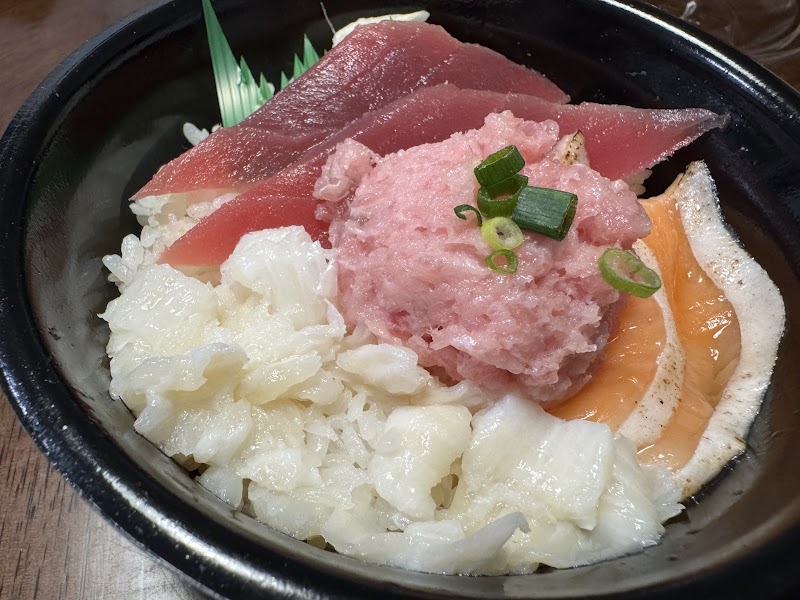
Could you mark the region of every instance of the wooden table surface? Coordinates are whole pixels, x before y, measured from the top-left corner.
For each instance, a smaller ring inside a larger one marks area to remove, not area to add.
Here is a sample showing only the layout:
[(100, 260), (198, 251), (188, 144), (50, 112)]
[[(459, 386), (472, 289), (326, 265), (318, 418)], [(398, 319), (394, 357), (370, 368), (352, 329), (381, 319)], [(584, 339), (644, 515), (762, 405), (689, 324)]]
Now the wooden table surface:
[[(138, 548), (103, 519), (73, 490), (49, 464), (20, 424), (5, 398), (0, 398), (0, 600), (106, 599), (195, 600), (205, 597), (194, 590), (190, 583)], [(64, 58), (89, 38), (119, 19), (148, 4), (150, 0), (0, 0), (0, 75), (3, 81), (0, 96), (0, 131), (4, 130), (16, 111), (39, 82)]]
[[(63, 480), (52, 468), (23, 429), (6, 400), (0, 396), (0, 600), (59, 599), (142, 598), (164, 600), (184, 600), (204, 598), (191, 584), (136, 547), (99, 516)], [(148, 4), (148, 0), (0, 0), (0, 73), (3, 83), (0, 104), (0, 132), (4, 129), (23, 101), (55, 65), (87, 39), (120, 18)], [(795, 86), (800, 86), (800, 56), (772, 40), (757, 57)], [(710, 30), (746, 47), (736, 30), (720, 28), (719, 22), (708, 20)], [(661, 4), (680, 15), (687, 3), (665, 0)], [(725, 4), (720, 0), (701, 0), (697, 3), (702, 10), (710, 4)]]

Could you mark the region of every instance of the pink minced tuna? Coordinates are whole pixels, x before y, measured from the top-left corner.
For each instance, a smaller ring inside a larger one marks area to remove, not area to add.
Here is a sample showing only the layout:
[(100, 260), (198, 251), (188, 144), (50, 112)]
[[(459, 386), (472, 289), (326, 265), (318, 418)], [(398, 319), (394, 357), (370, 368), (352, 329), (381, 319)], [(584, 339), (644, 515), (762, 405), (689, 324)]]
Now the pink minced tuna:
[[(592, 366), (606, 344), (621, 296), (600, 277), (596, 260), (608, 245), (628, 246), (649, 232), (650, 222), (636, 198), (623, 182), (608, 180), (583, 164), (565, 165), (550, 154), (560, 135), (556, 122), (525, 122), (507, 113), (488, 115), (483, 129), (455, 135), (442, 142), (418, 146), (380, 159), (359, 142), (344, 142), (330, 158), (316, 187), (316, 196), (331, 201), (320, 206), (319, 214), (331, 221), (330, 238), (338, 256), (340, 301), (349, 326), (364, 323), (381, 341), (403, 343), (418, 353), (421, 364), (452, 380), (470, 379), (492, 392), (521, 391), (537, 402), (549, 403), (568, 396), (586, 382)], [(472, 215), (466, 222), (457, 218), (452, 209), (459, 204), (475, 204), (478, 185), (472, 170), (487, 155), (512, 143), (518, 147), (525, 159), (530, 185), (566, 190), (578, 194), (578, 209), (572, 228), (563, 242), (528, 233), (522, 246), (516, 249), (520, 264), (515, 275), (497, 274), (485, 266), (484, 258), (490, 252)]]

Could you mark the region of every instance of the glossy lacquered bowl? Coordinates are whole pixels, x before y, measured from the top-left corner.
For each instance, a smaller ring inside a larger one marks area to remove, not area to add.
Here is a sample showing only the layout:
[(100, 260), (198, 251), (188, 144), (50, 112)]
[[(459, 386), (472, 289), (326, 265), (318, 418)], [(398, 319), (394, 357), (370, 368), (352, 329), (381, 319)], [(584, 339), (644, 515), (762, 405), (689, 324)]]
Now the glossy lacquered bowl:
[[(479, 42), (546, 73), (575, 99), (653, 107), (704, 107), (732, 117), (726, 129), (710, 133), (656, 169), (649, 188), (659, 192), (691, 159), (705, 159), (718, 183), (725, 214), (746, 247), (765, 267), (783, 292), (789, 321), (771, 388), (750, 435), (746, 453), (669, 525), (662, 543), (639, 554), (583, 568), (506, 577), (444, 577), (370, 565), (296, 541), (235, 511), (196, 484), (188, 473), (132, 430), (133, 415), (108, 395), (107, 328), (97, 315), (116, 293), (101, 265), (101, 256), (118, 251), (122, 236), (137, 229), (126, 200), (164, 163), (186, 148), (180, 126), (187, 121), (208, 126), (218, 120), (210, 63), (198, 1), (160, 2), (115, 25), (68, 58), (34, 93), (11, 123), (0, 146), (0, 362), (5, 390), (20, 419), (47, 456), (73, 486), (132, 539), (214, 593), (231, 598), (457, 597), (478, 598), (757, 598), (794, 597), (800, 588), (800, 425), (798, 334), (800, 246), (800, 99), (791, 89), (749, 60), (678, 21), (641, 5), (608, 0), (514, 1), (429, 0), (431, 19), (462, 40)], [(232, 1), (215, 4), (235, 51), (244, 54), (253, 68), (276, 80), (307, 33), (318, 48), (328, 46), (331, 34), (316, 0), (279, 3)], [(417, 3), (327, 0), (324, 5), (336, 27), (360, 16), (424, 8)]]

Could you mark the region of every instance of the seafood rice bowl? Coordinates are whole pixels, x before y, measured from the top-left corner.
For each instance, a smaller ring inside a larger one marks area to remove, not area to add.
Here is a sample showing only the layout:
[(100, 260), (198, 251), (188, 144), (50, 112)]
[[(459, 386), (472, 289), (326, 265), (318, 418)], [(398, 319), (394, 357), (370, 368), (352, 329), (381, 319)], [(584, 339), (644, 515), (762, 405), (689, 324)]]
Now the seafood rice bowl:
[[(143, 230), (124, 239), (119, 253), (103, 259), (121, 293), (101, 315), (110, 325), (111, 396), (122, 399), (136, 417), (134, 428), (195, 475), (198, 482), (231, 506), (310, 544), (373, 562), (433, 573), (486, 575), (531, 573), (542, 565), (563, 568), (603, 561), (658, 543), (667, 521), (738, 453), (767, 388), (784, 325), (783, 301), (764, 271), (741, 249), (722, 220), (711, 173), (697, 161), (662, 194), (641, 200), (649, 168), (704, 133), (725, 125), (725, 116), (698, 109), (660, 111), (574, 103), (549, 80), (482, 47), (460, 43), (438, 27), (419, 22), (382, 22), (358, 26), (324, 57), (240, 124), (222, 128), (161, 169), (130, 205)], [(537, 190), (568, 207), (559, 215), (567, 224), (552, 235), (515, 208), (504, 214), (476, 172), (512, 147), (522, 164), (499, 182), (521, 181), (512, 198)], [(514, 74), (512, 90), (496, 79), (475, 76), (475, 64)], [(413, 86), (397, 88), (398, 68)]]

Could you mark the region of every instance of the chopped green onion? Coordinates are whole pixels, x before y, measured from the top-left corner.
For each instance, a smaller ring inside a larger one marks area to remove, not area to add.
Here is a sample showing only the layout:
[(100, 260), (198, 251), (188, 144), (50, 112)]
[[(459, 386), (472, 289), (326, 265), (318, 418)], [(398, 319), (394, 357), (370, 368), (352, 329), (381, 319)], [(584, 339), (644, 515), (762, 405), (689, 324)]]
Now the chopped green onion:
[(502, 149), (490, 155), (474, 169), (475, 175), (481, 186), (492, 186), (500, 183), (518, 173), (525, 165), (524, 160), (516, 147), (512, 145)]
[(495, 199), (502, 196), (506, 196), (515, 194), (528, 184), (528, 177), (520, 174), (516, 174), (496, 184), (488, 186), (481, 187), (490, 198)]
[[(516, 273), (518, 265), (518, 260), (516, 255), (512, 250), (502, 249), (496, 251), (484, 258), (485, 264), (494, 271), (505, 274), (511, 274)], [(498, 258), (505, 258), (505, 265), (498, 263)]]
[(654, 294), (661, 287), (662, 283), (657, 273), (643, 264), (639, 258), (634, 253), (618, 248), (608, 248), (598, 260), (599, 269), (604, 280), (617, 290), (642, 298), (646, 298)]
[[(254, 77), (243, 57), (237, 62), (209, 0), (202, 0), (203, 11), (223, 126), (227, 127), (238, 124), (272, 98), (275, 88), (268, 83), (263, 74), (259, 74), (258, 78)], [(310, 68), (320, 57), (313, 48), (307, 36), (304, 36), (304, 46), (302, 60), (295, 54), (293, 69), (293, 78), (297, 78)], [(290, 82), (286, 75), (281, 73), (281, 90)]]
[(457, 217), (463, 220), (467, 220), (467, 216), (465, 215), (465, 211), (473, 211), (476, 215), (478, 226), (482, 226), (483, 222), (482, 216), (478, 209), (468, 204), (459, 205), (454, 208), (454, 211)]
[(520, 175), (515, 175), (499, 183), (488, 187), (481, 187), (478, 192), (478, 197), (477, 201), (478, 207), (483, 213), (490, 217), (501, 216), (511, 216), (516, 205), (519, 192), (528, 184), (528, 177)]
[(577, 205), (577, 196), (571, 193), (557, 190), (529, 186), (520, 191), (512, 216), (513, 220), (523, 229), (535, 232), (557, 240), (564, 240), (574, 218)]
[(518, 225), (508, 217), (494, 217), (484, 222), (481, 228), (481, 232), (484, 239), (492, 250), (509, 250), (518, 247), (524, 241), (524, 237)]

